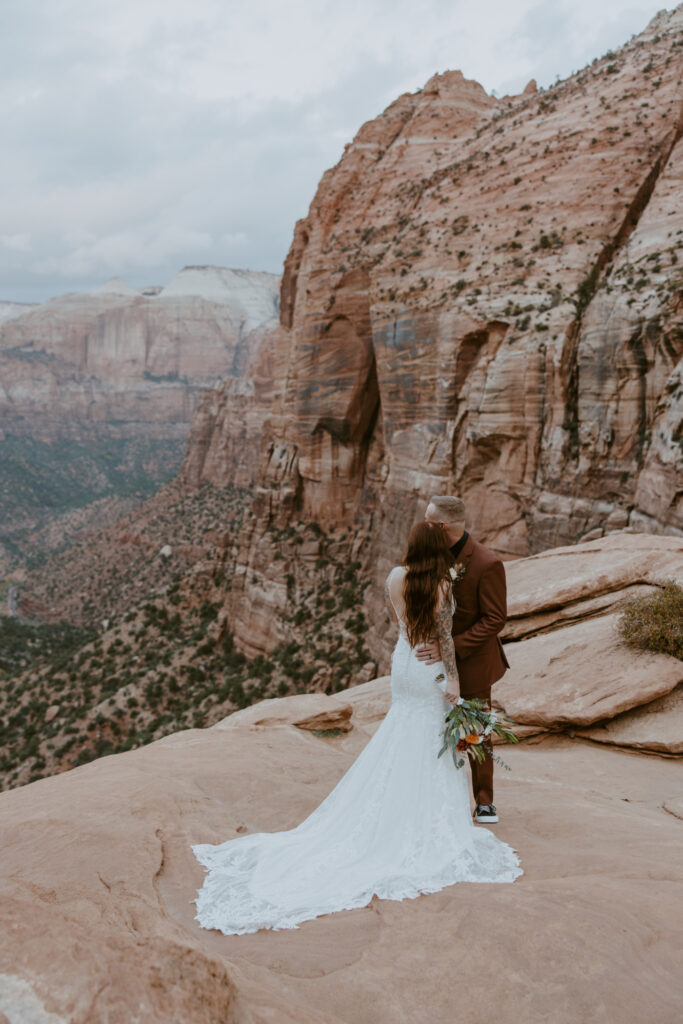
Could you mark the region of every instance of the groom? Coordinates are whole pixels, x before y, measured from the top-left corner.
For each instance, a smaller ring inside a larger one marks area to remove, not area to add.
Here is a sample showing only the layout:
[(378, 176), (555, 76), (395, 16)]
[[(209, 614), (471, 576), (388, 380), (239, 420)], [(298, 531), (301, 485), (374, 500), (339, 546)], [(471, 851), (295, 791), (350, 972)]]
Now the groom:
[[(490, 708), (491, 685), (502, 677), (509, 665), (499, 635), (507, 619), (505, 570), (502, 562), (489, 550), (471, 537), (465, 529), (465, 507), (462, 499), (452, 496), (433, 496), (426, 510), (425, 520), (438, 524), (443, 529), (455, 560), (465, 567), (464, 577), (453, 588), (456, 605), (452, 632), (462, 697), (482, 699)], [(499, 821), (493, 801), (493, 762), (490, 743), (485, 743), (486, 759), (482, 762), (470, 758), (475, 805), (475, 821), (493, 823)], [(429, 665), (436, 663), (441, 657), (438, 640), (418, 647), (417, 658)]]

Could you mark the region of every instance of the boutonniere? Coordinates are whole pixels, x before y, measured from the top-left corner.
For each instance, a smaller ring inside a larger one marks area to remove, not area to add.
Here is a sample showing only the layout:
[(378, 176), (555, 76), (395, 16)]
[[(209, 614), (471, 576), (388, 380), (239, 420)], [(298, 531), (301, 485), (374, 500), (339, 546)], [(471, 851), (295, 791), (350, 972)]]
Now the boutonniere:
[(460, 582), (464, 576), (466, 572), (466, 567), (461, 563), (457, 563), (449, 569), (449, 573), (453, 584)]

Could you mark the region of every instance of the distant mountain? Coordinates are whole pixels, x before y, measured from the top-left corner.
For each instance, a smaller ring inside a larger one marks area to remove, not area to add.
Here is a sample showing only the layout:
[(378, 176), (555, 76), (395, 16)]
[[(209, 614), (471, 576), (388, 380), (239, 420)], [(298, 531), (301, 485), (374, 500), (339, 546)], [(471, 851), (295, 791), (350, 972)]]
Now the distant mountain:
[(107, 496), (140, 497), (150, 493), (176, 472), (182, 461), (186, 436), (201, 392), (223, 380), (242, 377), (250, 354), (260, 343), (263, 330), (278, 322), (279, 278), (273, 274), (209, 266), (184, 268), (166, 287), (152, 286), (139, 290), (117, 277), (86, 293), (70, 293), (34, 306), (0, 302), (0, 570), (35, 547), (30, 534), (57, 517)]
[(23, 314), (34, 308), (36, 304), (7, 301), (0, 300), (0, 324), (7, 320), (14, 318)]

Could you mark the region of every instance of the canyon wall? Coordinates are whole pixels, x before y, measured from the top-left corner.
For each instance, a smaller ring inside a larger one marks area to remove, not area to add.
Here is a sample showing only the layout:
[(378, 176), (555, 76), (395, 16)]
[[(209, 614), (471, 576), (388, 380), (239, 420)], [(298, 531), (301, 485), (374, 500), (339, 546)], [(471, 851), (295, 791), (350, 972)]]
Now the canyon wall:
[(244, 372), (240, 377), (226, 378), (217, 387), (204, 392), (192, 421), (185, 458), (180, 473), (180, 480), (185, 487), (194, 488), (204, 481), (221, 487), (226, 483), (240, 487), (250, 487), (259, 477), (262, 440), (268, 433), (268, 424), (276, 387), (273, 353), (277, 332), (275, 326), (268, 325), (253, 330), (249, 337), (249, 352)]
[[(0, 307), (0, 571), (54, 544), (43, 535), (59, 515), (69, 516), (103, 498), (121, 498), (134, 503), (180, 469), (190, 424), (203, 391), (223, 382), (241, 383), (250, 360), (255, 360), (267, 330), (277, 324), (279, 283), (278, 275), (207, 266), (184, 268), (169, 284), (138, 290), (116, 278), (88, 293), (71, 293), (31, 307), (5, 302)], [(105, 512), (98, 504), (94, 523), (100, 521)]]
[(306, 220), (298, 225), (282, 284), (282, 369), (286, 384), (274, 439), (279, 460), (288, 448), (303, 515), (351, 522), (367, 498), (381, 507), (383, 521), (397, 508), (401, 521), (433, 491), (458, 492), (466, 499), (473, 530), (502, 552), (519, 555), (570, 540), (606, 522), (641, 522), (663, 530), (683, 528), (677, 433), (683, 412), (680, 373), (683, 333), (683, 95), (681, 83), (683, 8), (628, 45), (544, 94), (494, 99), (456, 72), (434, 77), (419, 94), (399, 98), (379, 119), (363, 127), (336, 168), (325, 174)]
[(89, 293), (73, 293), (53, 299), (4, 320), (0, 329), (0, 422), (3, 432), (54, 441), (55, 436), (81, 438), (85, 435), (185, 437), (201, 391), (227, 377), (242, 377), (248, 360), (251, 332), (277, 317), (279, 277), (272, 274), (237, 271), (216, 267), (186, 267), (167, 286), (139, 292), (117, 278)]
[[(377, 119), (364, 124), (336, 166), (324, 174), (307, 216), (297, 223), (282, 279), (279, 329), (269, 338), (274, 380), (270, 408), (262, 407), (261, 466), (252, 518), (244, 524), (241, 555), (245, 579), (263, 579), (259, 600), (276, 622), (286, 563), (271, 564), (263, 525), (299, 517), (354, 532), (353, 552), (374, 574), (368, 608), (381, 628), (380, 580), (399, 555), (408, 529), (433, 493), (459, 493), (466, 501), (471, 530), (507, 558), (623, 528), (675, 534), (683, 533), (682, 438), (683, 408), (683, 7), (658, 14), (640, 35), (540, 94), (532, 80), (520, 95), (495, 97), (457, 71), (435, 75), (422, 90), (399, 97)], [(231, 457), (218, 457), (230, 444), (230, 419), (243, 430), (243, 403), (223, 394), (213, 400), (222, 413), (213, 438), (205, 415), (202, 446), (214, 452), (204, 475), (200, 468), (192, 478), (221, 482), (231, 477)], [(239, 638), (252, 651), (273, 641), (250, 628), (255, 599), (236, 585), (234, 614)], [(185, 465), (202, 462), (190, 452)]]

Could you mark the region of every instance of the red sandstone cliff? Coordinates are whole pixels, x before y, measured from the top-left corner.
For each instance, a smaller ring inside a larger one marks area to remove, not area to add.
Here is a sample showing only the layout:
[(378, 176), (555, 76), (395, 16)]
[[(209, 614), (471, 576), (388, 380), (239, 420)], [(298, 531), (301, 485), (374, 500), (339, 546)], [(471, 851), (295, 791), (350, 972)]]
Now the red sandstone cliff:
[[(457, 492), (466, 499), (472, 531), (503, 553), (518, 555), (575, 540), (595, 530), (630, 527), (672, 533), (683, 531), (681, 476), (683, 305), (683, 6), (656, 16), (641, 35), (541, 94), (531, 82), (521, 95), (495, 98), (457, 71), (436, 75), (417, 93), (403, 95), (359, 131), (337, 165), (324, 174), (307, 216), (297, 223), (281, 285), (281, 327), (271, 339), (275, 393), (259, 407), (265, 435), (250, 434), (251, 451), (262, 450), (254, 520), (246, 525), (242, 545), (244, 566), (273, 583), (261, 525), (295, 515), (357, 530), (358, 548), (379, 578), (399, 554), (408, 526), (433, 492)], [(203, 470), (191, 444), (185, 465), (196, 467), (188, 479), (224, 482), (233, 474), (233, 430), (245, 431), (243, 400), (219, 394), (212, 401), (222, 410), (213, 437), (205, 414), (201, 444), (213, 454)], [(237, 594), (238, 631), (250, 648), (250, 602)]]

